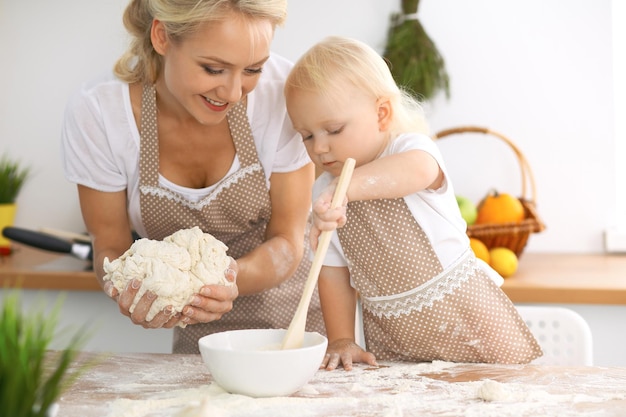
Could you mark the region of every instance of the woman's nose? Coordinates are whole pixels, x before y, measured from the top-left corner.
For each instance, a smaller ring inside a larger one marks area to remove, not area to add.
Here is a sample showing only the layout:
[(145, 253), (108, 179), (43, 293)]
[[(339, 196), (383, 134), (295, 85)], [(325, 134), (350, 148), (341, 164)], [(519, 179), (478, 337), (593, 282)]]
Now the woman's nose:
[(228, 102), (233, 103), (237, 102), (241, 99), (243, 95), (242, 86), (242, 81), (240, 76), (234, 75), (227, 79), (225, 83), (222, 85), (221, 90), (220, 99)]

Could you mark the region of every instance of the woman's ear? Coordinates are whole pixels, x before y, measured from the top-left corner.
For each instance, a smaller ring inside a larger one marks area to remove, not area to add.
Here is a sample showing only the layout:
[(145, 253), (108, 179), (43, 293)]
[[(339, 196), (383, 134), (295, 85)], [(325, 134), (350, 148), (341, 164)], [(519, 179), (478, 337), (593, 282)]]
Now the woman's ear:
[(163, 24), (158, 19), (154, 19), (152, 23), (151, 30), (151, 40), (153, 47), (158, 54), (164, 55), (167, 49), (168, 41), (167, 33)]
[(377, 100), (376, 106), (377, 104), (378, 120), (379, 130), (384, 131), (388, 130), (390, 124), (392, 119), (392, 108), (390, 100), (386, 98), (381, 98)]

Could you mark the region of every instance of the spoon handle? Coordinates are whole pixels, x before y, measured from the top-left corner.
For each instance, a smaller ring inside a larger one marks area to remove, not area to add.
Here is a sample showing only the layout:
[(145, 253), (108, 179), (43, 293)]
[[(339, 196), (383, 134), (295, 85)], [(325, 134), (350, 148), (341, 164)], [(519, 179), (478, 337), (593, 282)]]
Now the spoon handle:
[[(304, 288), (302, 296), (294, 316), (283, 340), (282, 349), (292, 349), (301, 347), (303, 343), (307, 313), (312, 295), (317, 284), (318, 277), (327, 251), (331, 240), (332, 231), (323, 231), (320, 235), (317, 248), (312, 263)], [(331, 208), (335, 208), (342, 204), (347, 192), (355, 165), (355, 160), (349, 157), (345, 162), (336, 187), (331, 203)]]

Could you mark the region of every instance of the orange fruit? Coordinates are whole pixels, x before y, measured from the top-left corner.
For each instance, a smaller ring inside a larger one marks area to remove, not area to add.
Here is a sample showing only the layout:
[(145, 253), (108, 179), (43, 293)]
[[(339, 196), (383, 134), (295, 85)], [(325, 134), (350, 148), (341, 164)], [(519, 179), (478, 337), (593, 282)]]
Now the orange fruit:
[(500, 193), (493, 190), (479, 203), (477, 216), (475, 224), (503, 223), (516, 222), (521, 222), (524, 218), (524, 208), (522, 204), (518, 199), (511, 195), (506, 193)]
[(490, 257), (489, 250), (485, 244), (477, 238), (470, 238), (470, 246), (474, 253), (476, 257), (482, 260), (488, 264), (490, 263)]

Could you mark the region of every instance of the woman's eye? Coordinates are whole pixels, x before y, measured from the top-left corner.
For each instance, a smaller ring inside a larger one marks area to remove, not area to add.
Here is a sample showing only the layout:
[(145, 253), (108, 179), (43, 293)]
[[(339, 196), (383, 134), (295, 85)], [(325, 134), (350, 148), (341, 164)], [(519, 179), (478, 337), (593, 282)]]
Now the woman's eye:
[(204, 70), (209, 74), (214, 75), (218, 75), (222, 73), (224, 71), (220, 69), (215, 69), (211, 67), (207, 66), (203, 66)]
[(261, 68), (251, 68), (244, 70), (249, 74), (254, 75), (261, 74), (263, 70), (262, 66)]

